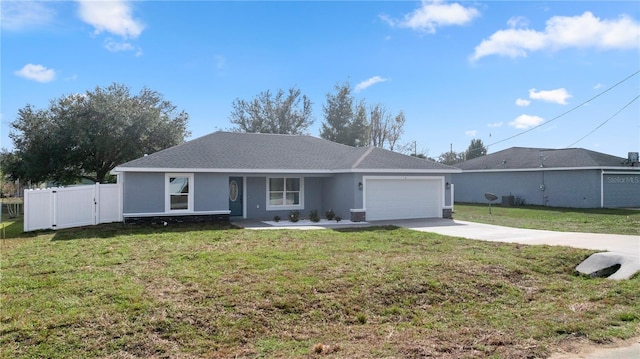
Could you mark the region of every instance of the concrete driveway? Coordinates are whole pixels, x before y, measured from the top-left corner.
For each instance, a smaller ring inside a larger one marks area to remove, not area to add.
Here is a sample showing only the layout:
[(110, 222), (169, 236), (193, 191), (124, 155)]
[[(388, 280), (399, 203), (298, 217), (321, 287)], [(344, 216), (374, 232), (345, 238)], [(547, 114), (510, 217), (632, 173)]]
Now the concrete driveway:
[(446, 235), (480, 240), (526, 244), (539, 244), (567, 246), (577, 248), (611, 251), (640, 257), (640, 236), (567, 232), (514, 228), (456, 220), (438, 219), (422, 219), (420, 220), (406, 220), (393, 222), (395, 225), (419, 231), (431, 232)]

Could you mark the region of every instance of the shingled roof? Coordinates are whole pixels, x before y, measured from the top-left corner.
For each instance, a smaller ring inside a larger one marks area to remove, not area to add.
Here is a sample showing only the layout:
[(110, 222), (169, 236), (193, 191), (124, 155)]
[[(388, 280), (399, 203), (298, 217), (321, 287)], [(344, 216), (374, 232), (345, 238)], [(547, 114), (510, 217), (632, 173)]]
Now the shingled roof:
[(175, 170), (232, 171), (290, 171), (329, 172), (389, 170), (405, 171), (454, 173), (459, 172), (457, 168), (375, 147), (353, 147), (306, 135), (290, 135), (224, 132), (215, 132), (193, 140), (123, 164), (115, 168), (115, 172), (136, 171), (161, 171), (165, 169)]
[(456, 164), (456, 166), (464, 171), (475, 170), (512, 170), (535, 169), (545, 168), (549, 169), (558, 168), (615, 168), (625, 167), (625, 158), (610, 155), (580, 148), (557, 149), (512, 147), (495, 153), (480, 157)]

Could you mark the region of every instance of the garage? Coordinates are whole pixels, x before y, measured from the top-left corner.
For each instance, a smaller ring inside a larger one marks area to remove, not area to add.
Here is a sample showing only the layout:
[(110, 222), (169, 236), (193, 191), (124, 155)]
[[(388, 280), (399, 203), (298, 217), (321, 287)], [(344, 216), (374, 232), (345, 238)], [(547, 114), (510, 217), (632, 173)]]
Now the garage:
[(606, 208), (640, 208), (640, 174), (631, 172), (626, 173), (616, 172), (606, 172), (603, 174), (602, 191), (602, 206)]
[(367, 220), (382, 220), (424, 218), (441, 218), (443, 207), (444, 177), (416, 177), (364, 177), (364, 196), (363, 200)]

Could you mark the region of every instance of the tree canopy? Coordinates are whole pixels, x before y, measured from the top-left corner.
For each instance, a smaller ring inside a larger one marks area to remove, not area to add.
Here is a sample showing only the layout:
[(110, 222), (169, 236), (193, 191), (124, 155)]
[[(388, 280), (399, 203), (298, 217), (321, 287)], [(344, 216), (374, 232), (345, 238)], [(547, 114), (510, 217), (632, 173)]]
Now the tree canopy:
[(438, 159), (438, 162), (449, 165), (453, 165), (460, 162), (483, 156), (487, 154), (487, 148), (483, 144), (482, 140), (478, 139), (472, 139), (470, 144), (466, 151), (462, 152), (454, 152), (453, 150), (441, 154)]
[(356, 101), (353, 96), (350, 83), (346, 82), (334, 87), (335, 93), (329, 93), (326, 97), (326, 102), (323, 108), (325, 118), (321, 129), (320, 136), (325, 139), (352, 146), (363, 146), (386, 147), (393, 151), (404, 131), (405, 116), (402, 110), (394, 118), (383, 104), (376, 104), (367, 112), (365, 100)]
[(487, 153), (487, 149), (484, 145), (481, 139), (472, 139), (470, 144), (465, 153), (465, 160), (468, 160), (486, 155)]
[(437, 162), (448, 165), (453, 165), (460, 162), (464, 161), (464, 153), (462, 152), (458, 153), (453, 151), (448, 151), (450, 152), (445, 152), (440, 155)]
[(326, 102), (323, 106), (324, 118), (320, 133), (320, 137), (335, 142), (351, 146), (363, 146), (368, 144), (368, 126), (364, 101), (362, 101), (356, 104), (352, 92), (350, 83), (346, 82), (340, 85), (336, 84), (334, 88), (336, 94), (328, 93), (326, 96)]
[(230, 122), (236, 125), (235, 131), (255, 133), (296, 134), (305, 134), (309, 126), (313, 125), (312, 110), (312, 102), (296, 88), (293, 87), (289, 89), (287, 95), (281, 88), (274, 96), (269, 90), (262, 92), (251, 101), (239, 99), (234, 100), (232, 105), (233, 109), (230, 118)]
[(11, 123), (12, 131), (9, 136), (15, 148), (13, 152), (2, 151), (2, 170), (12, 177), (34, 182), (51, 181), (61, 184), (73, 183), (83, 177), (102, 183), (106, 181), (110, 170), (117, 165), (183, 142), (187, 134), (188, 114), (183, 111), (177, 111), (175, 106), (156, 91), (144, 88), (136, 95), (131, 95), (129, 87), (121, 84), (113, 84), (105, 88), (97, 87), (92, 91), (64, 96), (52, 101), (47, 109), (36, 109), (29, 104), (18, 111), (17, 119)]

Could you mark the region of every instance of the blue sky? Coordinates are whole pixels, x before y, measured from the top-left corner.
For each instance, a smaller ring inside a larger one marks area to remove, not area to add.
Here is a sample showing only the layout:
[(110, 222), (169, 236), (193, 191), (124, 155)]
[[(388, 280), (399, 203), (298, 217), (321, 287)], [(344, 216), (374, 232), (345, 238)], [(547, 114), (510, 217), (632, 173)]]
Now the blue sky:
[(128, 85), (135, 94), (144, 86), (157, 91), (190, 116), (191, 138), (230, 128), (229, 115), (235, 98), (250, 100), (263, 91), (297, 87), (313, 101), (315, 123), (308, 132), (317, 137), (323, 118), (322, 106), (335, 84), (349, 81), (355, 89), (355, 98), (366, 100), (368, 105), (383, 104), (391, 113), (406, 112), (405, 132), (399, 143), (416, 143), (418, 150), (436, 158), (445, 151), (464, 151), (474, 137), (481, 139), (491, 152), (514, 146), (559, 148), (580, 147), (624, 157), (631, 151), (640, 151), (640, 14), (638, 1), (349, 1), (233, 1), (71, 1), (63, 2), (1, 1), (1, 147), (13, 148), (7, 134), (18, 110), (28, 104), (44, 109), (52, 99), (116, 82)]

